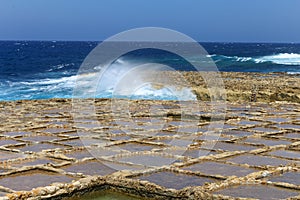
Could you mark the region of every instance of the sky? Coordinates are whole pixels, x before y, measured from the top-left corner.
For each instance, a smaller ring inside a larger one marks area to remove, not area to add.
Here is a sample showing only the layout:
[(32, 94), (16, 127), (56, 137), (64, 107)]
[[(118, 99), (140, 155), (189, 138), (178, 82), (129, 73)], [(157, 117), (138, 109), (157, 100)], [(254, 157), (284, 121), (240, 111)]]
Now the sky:
[(205, 42), (291, 42), (300, 43), (300, 0), (0, 0), (0, 40), (59, 40), (102, 41), (115, 34), (129, 29), (141, 27), (162, 27), (172, 29), (183, 33), (198, 41)]

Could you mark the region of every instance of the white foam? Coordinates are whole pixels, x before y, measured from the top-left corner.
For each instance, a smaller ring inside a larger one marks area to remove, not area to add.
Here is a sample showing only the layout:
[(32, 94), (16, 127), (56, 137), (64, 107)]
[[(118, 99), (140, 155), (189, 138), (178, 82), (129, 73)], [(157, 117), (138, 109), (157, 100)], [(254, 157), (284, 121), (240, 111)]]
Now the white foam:
[(280, 53), (280, 54), (265, 56), (254, 59), (254, 60), (256, 63), (271, 62), (276, 64), (287, 65), (300, 65), (300, 54), (290, 53)]
[(287, 72), (287, 74), (294, 75), (300, 75), (300, 72)]
[(125, 97), (127, 96), (134, 99), (162, 99), (181, 100), (196, 100), (196, 97), (189, 88), (177, 88), (170, 86), (172, 87), (165, 87), (158, 89), (154, 87), (150, 84), (148, 84), (136, 91), (132, 94), (126, 94), (126, 92), (122, 95), (121, 96)]
[(209, 57), (215, 58), (215, 57), (219, 59), (215, 60), (215, 62), (217, 62), (225, 60), (233, 60), (237, 62), (247, 62), (251, 61), (257, 63), (257, 64), (261, 63), (270, 62), (275, 64), (284, 65), (295, 65), (300, 66), (300, 54), (292, 53), (281, 53), (279, 54), (271, 55), (259, 57), (247, 57), (233, 56), (217, 55), (213, 54), (208, 56)]
[(252, 58), (250, 57), (241, 57), (235, 56), (234, 59), (235, 57), (236, 61), (241, 62), (246, 62), (252, 60)]
[[(100, 78), (96, 92), (96, 96), (101, 97), (106, 97), (119, 96), (127, 98), (146, 99), (166, 99), (195, 100), (196, 98), (191, 89), (183, 87), (180, 88), (173, 86), (179, 83), (172, 84), (172, 81), (167, 81), (172, 85), (169, 84), (159, 89), (155, 88), (151, 84), (147, 84), (149, 81), (149, 76), (151, 76), (151, 70), (148, 72), (149, 69), (158, 70), (163, 69), (157, 64), (153, 63), (141, 68), (140, 67), (139, 63), (131, 62), (127, 60), (119, 59), (108, 67), (104, 72)], [(135, 89), (140, 86), (143, 86), (137, 90)]]
[(46, 71), (52, 72), (50, 71), (61, 69), (65, 67), (72, 66), (76, 65), (73, 63), (67, 63), (65, 64), (61, 64), (53, 66), (48, 70)]

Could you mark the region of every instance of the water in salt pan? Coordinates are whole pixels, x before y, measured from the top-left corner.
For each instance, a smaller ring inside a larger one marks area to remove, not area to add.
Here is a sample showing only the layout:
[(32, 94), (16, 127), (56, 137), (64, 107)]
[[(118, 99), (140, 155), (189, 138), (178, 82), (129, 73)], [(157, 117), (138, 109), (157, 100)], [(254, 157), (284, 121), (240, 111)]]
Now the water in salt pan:
[(294, 190), (290, 190), (277, 187), (270, 186), (264, 185), (248, 185), (244, 186), (241, 186), (233, 187), (221, 190), (215, 193), (220, 194), (228, 196), (237, 197), (252, 198), (264, 200), (287, 199), (286, 198), (297, 196), (299, 194), (298, 192)]

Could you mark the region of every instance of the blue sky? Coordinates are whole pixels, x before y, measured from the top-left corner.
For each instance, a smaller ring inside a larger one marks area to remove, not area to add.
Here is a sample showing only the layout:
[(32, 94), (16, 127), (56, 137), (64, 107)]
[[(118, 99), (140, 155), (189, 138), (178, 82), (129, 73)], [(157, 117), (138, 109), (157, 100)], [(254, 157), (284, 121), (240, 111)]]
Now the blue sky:
[(151, 26), (170, 28), (186, 34), (196, 40), (201, 41), (244, 42), (300, 42), (300, 0), (181, 0), (0, 0), (0, 40), (93, 40), (98, 41), (103, 40), (110, 36), (132, 28)]

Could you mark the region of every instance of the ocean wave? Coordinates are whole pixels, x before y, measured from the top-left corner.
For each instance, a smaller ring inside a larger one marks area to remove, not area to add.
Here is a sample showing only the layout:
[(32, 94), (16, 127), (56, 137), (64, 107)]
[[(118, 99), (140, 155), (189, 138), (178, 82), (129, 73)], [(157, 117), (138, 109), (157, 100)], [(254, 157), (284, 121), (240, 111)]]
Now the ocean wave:
[(300, 72), (287, 72), (287, 74), (294, 75), (300, 75)]
[[(168, 70), (165, 66), (154, 63), (148, 63), (144, 65), (140, 63), (133, 61), (120, 58), (111, 65), (103, 70), (101, 75), (102, 75), (100, 80), (94, 78), (84, 82), (84, 79), (83, 79), (76, 83), (81, 87), (86, 89), (87, 88), (86, 84), (90, 84), (88, 81), (99, 80), (96, 93), (96, 97), (115, 98), (147, 99), (166, 100), (195, 100), (196, 98), (191, 89), (184, 87), (178, 87), (180, 83), (168, 80), (164, 80), (167, 84), (160, 88), (157, 88), (150, 84), (153, 80), (160, 82), (161, 80), (154, 76), (157, 76), (151, 72), (155, 71)], [(100, 65), (93, 69), (101, 70)], [(165, 79), (169, 79), (166, 76)]]
[[(72, 98), (74, 87), (83, 91), (79, 94), (82, 94), (81, 98), (118, 98), (141, 99), (166, 100), (193, 100), (197, 98), (190, 89), (183, 87), (179, 89), (173, 85), (160, 88), (157, 88), (150, 84), (143, 84), (148, 81), (142, 79), (146, 77), (144, 73), (140, 74), (139, 71), (134, 70), (135, 65), (128, 61), (122, 60), (120, 59), (114, 63), (102, 74), (100, 82), (99, 79), (100, 71), (101, 67), (95, 67), (96, 72), (86, 73), (70, 76), (65, 76), (61, 73), (55, 78), (33, 79), (26, 81), (0, 81), (0, 88), (2, 92), (0, 95), (0, 100), (36, 99), (55, 98)], [(136, 90), (131, 91), (129, 87), (132, 87), (131, 83), (126, 84), (120, 83), (125, 76), (143, 86)], [(128, 89), (127, 94), (124, 88)], [(155, 64), (153, 66), (155, 70)], [(122, 88), (120, 90), (120, 84)]]
[(216, 62), (224, 62), (229, 61), (233, 63), (231, 64), (235, 64), (241, 62), (251, 62), (256, 64), (265, 63), (271, 63), (281, 65), (285, 65), (300, 66), (300, 54), (292, 53), (280, 53), (278, 54), (265, 56), (255, 57), (248, 57), (236, 56), (216, 55), (217, 54), (208, 55)]
[(292, 53), (280, 53), (280, 54), (265, 56), (258, 58), (255, 59), (255, 62), (259, 63), (264, 62), (271, 62), (275, 64), (286, 65), (300, 65), (300, 54)]
[(61, 64), (50, 67), (50, 69), (46, 70), (49, 72), (62, 69), (66, 67), (74, 66), (76, 64), (72, 63), (67, 63), (65, 64)]

